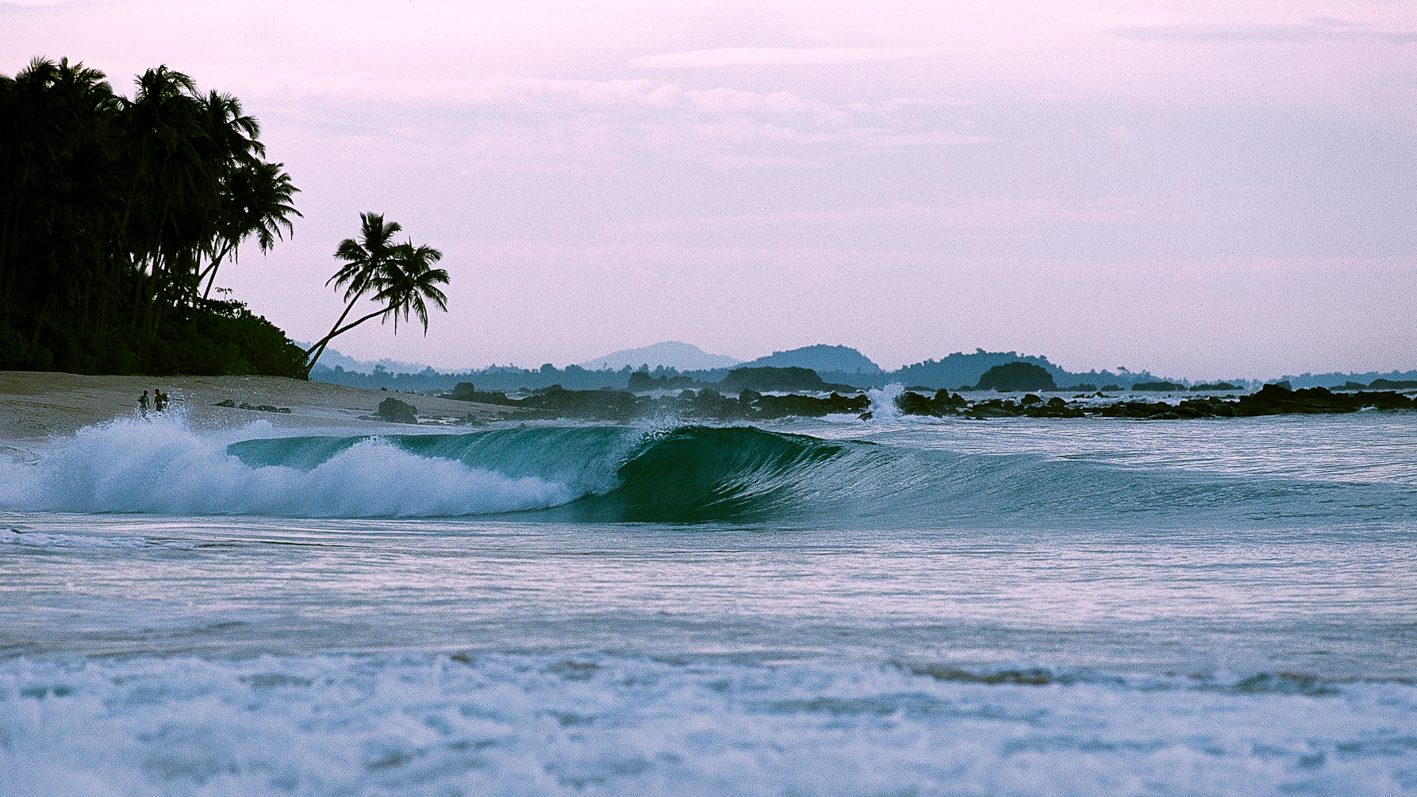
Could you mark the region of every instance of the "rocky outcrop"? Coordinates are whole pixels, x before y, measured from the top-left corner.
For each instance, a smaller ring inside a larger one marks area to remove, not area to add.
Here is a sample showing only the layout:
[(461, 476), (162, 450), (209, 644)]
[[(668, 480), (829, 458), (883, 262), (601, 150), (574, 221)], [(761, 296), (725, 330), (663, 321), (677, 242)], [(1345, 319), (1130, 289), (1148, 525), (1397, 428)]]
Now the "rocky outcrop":
[(378, 407), (377, 414), (380, 419), (390, 422), (413, 424), (417, 424), (417, 410), (415, 406), (391, 397), (381, 401)]
[(959, 394), (950, 394), (948, 390), (939, 389), (930, 397), (912, 390), (904, 391), (895, 402), (903, 414), (938, 417), (957, 414), (970, 403)]
[(1255, 393), (1239, 398), (1237, 406), (1237, 414), (1247, 416), (1283, 414), (1288, 413), (1321, 414), (1354, 412), (1366, 408), (1386, 410), (1414, 409), (1414, 401), (1397, 392), (1384, 392), (1364, 391), (1352, 393), (1334, 393), (1325, 388), (1318, 387), (1290, 390), (1280, 384), (1268, 384)]
[(1159, 420), (1260, 416), (1283, 414), (1325, 414), (1354, 412), (1365, 409), (1388, 410), (1417, 410), (1417, 401), (1396, 392), (1364, 391), (1352, 393), (1335, 393), (1323, 388), (1289, 389), (1281, 384), (1271, 384), (1254, 393), (1233, 400), (1214, 396), (1187, 398), (1175, 403), (1160, 401), (1129, 400), (1103, 404), (1067, 401), (1060, 397), (1044, 398), (1031, 392), (1020, 399), (988, 399), (969, 403), (962, 396), (942, 390), (930, 396), (911, 390), (902, 394), (896, 402), (903, 414), (932, 416), (959, 415), (976, 419), (1009, 417), (1072, 418), (1091, 416)]
[(605, 390), (567, 390), (556, 385), (526, 397), (517, 402), (517, 406), (533, 410), (537, 416), (549, 418), (573, 417), (625, 421), (637, 416), (640, 404), (635, 395), (627, 391)]
[(239, 404), (230, 398), (216, 403), (212, 406), (227, 408), (235, 408), (245, 410), (288, 414), (293, 411), (289, 408), (265, 404), (253, 405), (243, 402)]

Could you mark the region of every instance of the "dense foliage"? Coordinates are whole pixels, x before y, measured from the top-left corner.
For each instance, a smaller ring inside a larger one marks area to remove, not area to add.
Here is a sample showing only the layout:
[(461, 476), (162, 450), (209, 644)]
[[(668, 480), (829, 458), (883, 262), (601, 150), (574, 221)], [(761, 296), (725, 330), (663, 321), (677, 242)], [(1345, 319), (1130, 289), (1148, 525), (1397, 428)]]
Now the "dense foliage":
[(1031, 363), (1018, 361), (990, 367), (980, 378), (976, 389), (985, 390), (990, 389), (1005, 392), (1041, 390), (1058, 390), (1052, 375), (1043, 367)]
[(75, 63), (37, 59), (12, 78), (0, 75), (0, 368), (58, 369), (85, 372), (302, 374), (301, 352), (276, 328), (238, 304), (209, 298), (220, 265), (235, 260), (240, 244), (253, 238), (263, 252), (292, 230), (294, 186), (280, 163), (267, 162), (258, 124), (234, 97), (216, 92), (202, 93), (188, 76), (161, 66), (138, 76), (132, 99), (116, 94), (102, 73)]

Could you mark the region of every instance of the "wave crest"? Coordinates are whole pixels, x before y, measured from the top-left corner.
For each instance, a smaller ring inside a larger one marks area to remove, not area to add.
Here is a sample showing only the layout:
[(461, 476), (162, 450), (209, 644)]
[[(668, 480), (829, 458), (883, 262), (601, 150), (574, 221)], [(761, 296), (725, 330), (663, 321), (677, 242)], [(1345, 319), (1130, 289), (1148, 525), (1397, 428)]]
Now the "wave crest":
[(121, 421), (83, 429), (73, 438), (54, 443), (38, 463), (3, 465), (4, 480), (10, 487), (0, 504), (11, 509), (100, 513), (149, 513), (207, 515), (235, 514), (340, 517), (460, 516), (525, 510), (556, 505), (577, 497), (566, 485), (534, 477), (516, 477), (439, 458), (419, 456), (380, 438), (348, 438), (324, 459), (305, 469), (285, 464), (250, 465), (217, 441), (177, 424)]
[(1188, 524), (1205, 515), (1229, 525), (1288, 518), (1311, 525), (1320, 517), (1349, 523), (1417, 513), (1417, 490), (1399, 485), (1329, 483), (1118, 465), (1028, 454), (981, 454), (899, 447), (855, 440), (828, 440), (755, 428), (688, 426), (656, 431), (624, 427), (530, 427), (452, 434), (260, 438), (230, 444), (192, 431), (181, 423), (131, 420), (83, 429), (73, 438), (53, 443), (34, 461), (0, 462), (0, 509), (205, 515), (222, 514), (321, 517), (452, 517), (538, 511), (542, 519), (605, 522), (745, 522), (809, 520), (818, 525), (890, 528), (1005, 523), (1011, 526), (1130, 525), (1138, 514)]

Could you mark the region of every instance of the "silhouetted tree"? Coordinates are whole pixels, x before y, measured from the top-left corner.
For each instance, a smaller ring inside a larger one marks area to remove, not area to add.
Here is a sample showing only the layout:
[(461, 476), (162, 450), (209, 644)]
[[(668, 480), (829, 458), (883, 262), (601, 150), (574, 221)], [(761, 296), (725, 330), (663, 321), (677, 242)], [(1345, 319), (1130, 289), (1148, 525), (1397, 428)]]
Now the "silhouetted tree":
[(156, 369), (158, 342), (175, 346), (169, 319), (183, 320), (189, 337), (203, 313), (235, 318), (245, 311), (233, 303), (204, 301), (218, 267), (247, 238), (255, 236), (263, 251), (292, 230), (294, 186), (280, 164), (266, 163), (258, 124), (233, 97), (215, 92), (201, 95), (191, 77), (162, 65), (139, 75), (132, 100), (116, 94), (102, 73), (69, 60), (36, 59), (12, 78), (0, 76), (0, 366), (84, 370)]
[[(395, 222), (385, 222), (383, 214), (361, 213), (361, 238), (342, 240), (334, 255), (344, 262), (327, 283), (345, 288), (345, 308), (329, 332), (306, 351), (306, 371), (312, 368), (332, 339), (369, 320), (380, 318), (381, 322), (392, 317), (396, 334), (400, 318), (416, 317), (426, 332), (429, 321), (428, 303), (446, 312), (446, 297), (438, 286), (447, 284), (449, 280), (446, 270), (432, 267), (443, 257), (439, 250), (425, 245), (414, 246), (411, 241), (400, 244), (392, 244), (393, 236), (403, 229)], [(383, 306), (349, 323), (344, 323), (358, 302), (366, 297)]]

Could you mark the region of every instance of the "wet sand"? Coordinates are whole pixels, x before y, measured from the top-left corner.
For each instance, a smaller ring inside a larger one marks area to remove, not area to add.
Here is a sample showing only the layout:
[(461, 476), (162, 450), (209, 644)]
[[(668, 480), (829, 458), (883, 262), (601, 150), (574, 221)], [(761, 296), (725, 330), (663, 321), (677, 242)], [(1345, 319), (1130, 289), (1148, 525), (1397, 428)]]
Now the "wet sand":
[[(71, 434), (87, 425), (137, 413), (140, 393), (160, 388), (172, 398), (168, 409), (182, 412), (194, 427), (216, 428), (264, 420), (286, 428), (372, 427), (388, 425), (373, 417), (381, 400), (392, 396), (415, 406), (421, 423), (481, 423), (515, 415), (517, 411), (507, 407), (266, 376), (98, 376), (48, 372), (0, 371), (0, 440), (33, 441)], [(265, 405), (291, 409), (285, 413), (213, 406), (226, 400), (254, 406)]]

